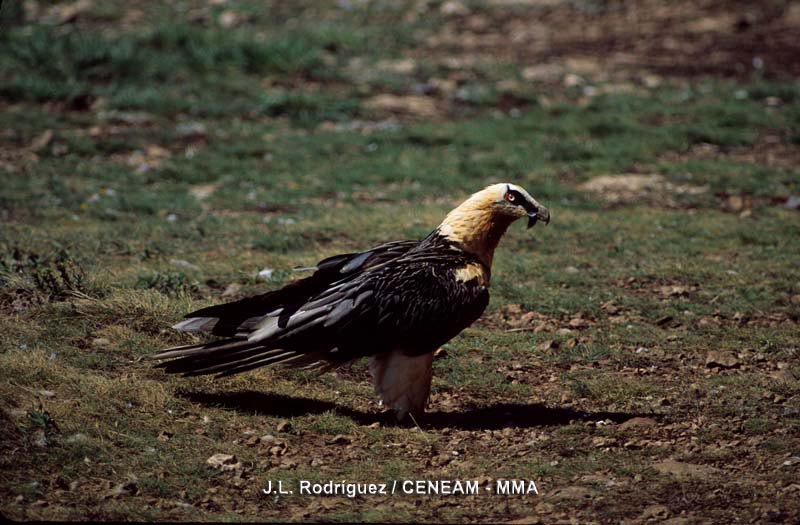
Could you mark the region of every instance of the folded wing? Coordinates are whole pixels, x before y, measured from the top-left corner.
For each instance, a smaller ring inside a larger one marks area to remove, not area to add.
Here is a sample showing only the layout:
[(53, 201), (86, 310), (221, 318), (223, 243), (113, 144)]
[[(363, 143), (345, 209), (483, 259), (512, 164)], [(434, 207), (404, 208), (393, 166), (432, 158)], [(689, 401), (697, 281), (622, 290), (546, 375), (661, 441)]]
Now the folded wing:
[[(278, 363), (300, 367), (334, 365), (360, 357), (400, 348), (420, 355), (434, 350), (474, 321), (482, 312), (488, 302), (488, 291), (476, 282), (463, 282), (453, 278), (454, 270), (469, 260), (467, 255), (448, 250), (444, 253), (416, 252), (409, 243), (389, 243), (369, 252), (334, 257), (321, 262), (315, 274), (284, 289), (251, 299), (201, 310), (190, 315), (217, 318), (213, 333), (234, 335), (220, 341), (169, 349), (153, 357), (157, 359), (176, 358), (158, 365), (169, 371), (187, 375), (216, 374), (224, 376)], [(216, 328), (221, 322), (225, 333)], [(232, 314), (225, 309), (233, 306)]]
[(304, 303), (336, 282), (401, 256), (420, 242), (416, 241), (393, 241), (363, 252), (337, 255), (320, 261), (315, 267), (305, 268), (316, 270), (311, 276), (292, 283), (278, 290), (228, 303), (204, 308), (187, 314), (186, 319), (173, 326), (176, 330), (191, 332), (209, 332), (214, 335), (227, 337), (246, 336), (268, 315), (279, 315), (285, 320), (299, 309)]

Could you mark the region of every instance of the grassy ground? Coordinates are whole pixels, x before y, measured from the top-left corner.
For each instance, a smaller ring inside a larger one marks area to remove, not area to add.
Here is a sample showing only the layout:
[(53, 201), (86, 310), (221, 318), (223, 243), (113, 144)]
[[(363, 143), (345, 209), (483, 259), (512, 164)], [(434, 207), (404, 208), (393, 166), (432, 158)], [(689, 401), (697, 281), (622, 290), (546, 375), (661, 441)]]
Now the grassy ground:
[[(800, 517), (800, 217), (791, 197), (800, 195), (800, 51), (794, 38), (800, 24), (797, 3), (655, 2), (318, 2), (192, 1), (180, 3), (91, 1), (4, 3), (0, 16), (0, 360), (0, 513), (18, 519), (604, 522), (796, 522)], [(436, 361), (430, 417), (418, 429), (393, 426), (376, 405), (364, 362), (320, 377), (265, 369), (222, 381), (167, 377), (139, 358), (190, 339), (167, 328), (188, 310), (279, 286), (298, 277), (290, 268), (392, 239), (423, 237), (464, 196), (496, 180), (518, 182), (553, 211), (549, 228), (512, 228), (496, 256), (490, 308), (481, 320), (447, 345)], [(294, 489), (298, 480), (385, 482), (409, 479), (470, 479), (490, 487), (497, 478), (535, 480), (539, 496), (453, 496), (267, 497), (259, 492), (272, 479)], [(215, 454), (235, 455), (229, 468), (213, 469), (206, 461)]]

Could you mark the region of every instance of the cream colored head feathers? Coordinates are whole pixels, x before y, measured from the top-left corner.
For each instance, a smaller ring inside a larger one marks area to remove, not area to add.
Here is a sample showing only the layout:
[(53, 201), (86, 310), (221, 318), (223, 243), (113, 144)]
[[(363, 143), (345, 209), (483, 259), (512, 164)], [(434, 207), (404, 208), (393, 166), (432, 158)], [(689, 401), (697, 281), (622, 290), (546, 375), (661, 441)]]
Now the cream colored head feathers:
[(497, 183), (489, 186), (474, 194), (447, 215), (438, 228), (440, 234), (460, 245), (462, 249), (476, 255), (487, 267), (491, 267), (494, 252), (500, 239), (510, 225), (519, 218), (529, 217), (529, 227), (539, 220), (549, 223), (549, 211), (538, 203), (530, 194), (521, 187), (508, 183)]

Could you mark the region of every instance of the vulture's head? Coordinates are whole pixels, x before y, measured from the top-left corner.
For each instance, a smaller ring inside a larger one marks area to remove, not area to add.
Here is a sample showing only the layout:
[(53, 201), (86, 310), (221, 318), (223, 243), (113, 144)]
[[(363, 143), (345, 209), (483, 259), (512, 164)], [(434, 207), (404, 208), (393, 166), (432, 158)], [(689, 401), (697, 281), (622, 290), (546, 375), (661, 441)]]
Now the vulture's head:
[(540, 221), (548, 224), (550, 220), (550, 211), (540, 204), (522, 187), (509, 183), (497, 183), (489, 186), (474, 194), (449, 213), (438, 229), (439, 233), (459, 244), (465, 249), (479, 255), (487, 265), (491, 265), (492, 256), (498, 242), (510, 224), (521, 218), (527, 218), (528, 228)]
[(550, 218), (549, 210), (540, 204), (525, 190), (519, 186), (508, 183), (500, 183), (488, 187), (475, 195), (486, 194), (484, 198), (490, 202), (489, 206), (495, 213), (506, 216), (514, 220), (527, 217), (529, 229), (539, 221), (549, 224)]

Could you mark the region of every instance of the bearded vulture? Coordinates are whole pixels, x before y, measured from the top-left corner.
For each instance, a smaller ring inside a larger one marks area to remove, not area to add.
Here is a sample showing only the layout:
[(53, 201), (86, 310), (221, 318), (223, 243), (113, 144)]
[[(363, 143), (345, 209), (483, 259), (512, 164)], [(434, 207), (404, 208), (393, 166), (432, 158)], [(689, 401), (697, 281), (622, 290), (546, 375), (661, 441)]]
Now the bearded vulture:
[(154, 355), (152, 359), (170, 360), (157, 364), (168, 372), (190, 376), (212, 374), (222, 377), (262, 367), (279, 364), (298, 368), (327, 370), (362, 357), (371, 357), (369, 368), (376, 391), (385, 405), (394, 409), (400, 419), (409, 413), (414, 417), (423, 414), (430, 392), (433, 352), (479, 318), (489, 302), (489, 282), (494, 251), (501, 237), (513, 221), (527, 216), (529, 228), (539, 221), (549, 224), (550, 212), (519, 186), (504, 183), (487, 186), (451, 211), (436, 229), (421, 241), (393, 241), (362, 252), (332, 256), (318, 263), (313, 274), (272, 292), (194, 311), (172, 328), (187, 332), (208, 332), (221, 340), (171, 348)]

